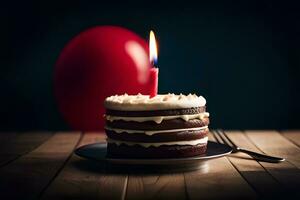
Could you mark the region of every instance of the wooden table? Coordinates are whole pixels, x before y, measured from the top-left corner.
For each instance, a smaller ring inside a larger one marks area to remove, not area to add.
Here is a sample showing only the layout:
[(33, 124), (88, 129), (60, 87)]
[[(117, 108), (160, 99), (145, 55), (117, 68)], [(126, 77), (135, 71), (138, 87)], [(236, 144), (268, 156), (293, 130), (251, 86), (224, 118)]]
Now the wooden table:
[[(255, 161), (245, 154), (239, 153), (217, 159), (213, 159), (207, 162), (207, 168), (189, 172), (167, 173), (138, 174), (133, 171), (126, 173), (113, 173), (99, 163), (82, 159), (72, 153), (76, 147), (86, 144), (105, 140), (105, 136), (101, 133), (61, 132), (52, 133), (48, 132), (4, 133), (0, 134), (0, 199), (10, 199), (14, 198), (21, 199), (85, 199), (209, 199), (231, 198), (235, 199), (278, 198), (295, 195), (299, 197), (300, 179), (300, 131), (285, 131), (281, 132), (273, 131), (226, 131), (227, 135), (237, 144), (255, 151), (285, 157), (287, 161), (276, 164)], [(209, 140), (213, 140), (211, 134)]]

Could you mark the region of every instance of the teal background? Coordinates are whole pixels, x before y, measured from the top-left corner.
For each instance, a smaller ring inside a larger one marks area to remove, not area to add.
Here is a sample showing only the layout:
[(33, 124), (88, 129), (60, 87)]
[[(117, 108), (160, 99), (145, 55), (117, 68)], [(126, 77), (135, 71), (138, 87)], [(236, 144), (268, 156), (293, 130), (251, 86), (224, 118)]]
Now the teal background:
[(287, 129), (300, 128), (298, 115), (300, 111), (299, 78), (300, 73), (299, 66), (299, 34), (300, 30), (299, 19), (299, 4), (294, 2), (256, 1), (214, 1), (197, 3), (180, 1), (174, 1), (166, 3), (156, 2), (152, 5), (147, 1), (126, 2), (76, 1), (66, 2), (45, 1), (41, 2), (29, 1), (13, 1), (4, 3), (1, 7), (1, 44), (0, 92), (1, 130), (11, 131), (16, 130), (62, 130), (69, 129), (58, 112), (54, 97), (52, 84), (54, 63), (65, 44), (76, 35), (87, 28), (100, 25), (116, 25), (129, 28), (147, 40), (150, 29), (154, 29), (158, 38), (160, 47), (158, 65), (160, 69), (159, 86), (159, 93), (196, 93), (202, 95), (207, 99), (208, 110), (211, 114), (211, 127), (215, 128), (236, 129)]

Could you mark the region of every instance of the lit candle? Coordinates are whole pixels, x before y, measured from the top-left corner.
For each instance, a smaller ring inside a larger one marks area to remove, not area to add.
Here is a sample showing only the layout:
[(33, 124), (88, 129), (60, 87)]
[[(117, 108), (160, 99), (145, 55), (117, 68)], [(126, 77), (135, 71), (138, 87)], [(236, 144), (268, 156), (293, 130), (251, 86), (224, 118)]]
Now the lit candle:
[(157, 67), (156, 66), (158, 57), (157, 54), (157, 46), (155, 36), (153, 31), (151, 29), (150, 33), (149, 46), (149, 59), (152, 66), (152, 67), (150, 70), (150, 83), (151, 87), (150, 94), (150, 98), (151, 98), (157, 95), (158, 91), (158, 73), (159, 71)]

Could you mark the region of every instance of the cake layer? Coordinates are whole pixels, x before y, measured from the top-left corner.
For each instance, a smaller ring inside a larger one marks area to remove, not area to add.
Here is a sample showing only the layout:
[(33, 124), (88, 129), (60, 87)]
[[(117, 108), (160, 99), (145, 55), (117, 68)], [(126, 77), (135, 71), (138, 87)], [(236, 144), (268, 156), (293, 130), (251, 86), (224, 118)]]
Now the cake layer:
[(105, 125), (105, 130), (113, 131), (114, 132), (119, 133), (138, 134), (143, 134), (151, 136), (152, 135), (160, 133), (170, 133), (174, 132), (191, 131), (198, 131), (208, 129), (208, 126), (199, 127), (193, 128), (175, 129), (163, 130), (140, 130), (124, 129), (114, 128), (106, 126)]
[(181, 145), (195, 145), (200, 144), (207, 143), (208, 137), (204, 137), (204, 138), (194, 140), (186, 141), (177, 141), (159, 142), (131, 142), (127, 141), (115, 140), (108, 138), (107, 139), (107, 143), (113, 143), (119, 145), (125, 144), (129, 146), (141, 146), (145, 148), (154, 147), (164, 146)]
[(131, 146), (124, 144), (119, 145), (112, 143), (108, 143), (107, 150), (107, 156), (110, 157), (115, 158), (113, 157), (120, 158), (175, 158), (186, 157), (197, 156), (206, 153), (207, 143), (195, 145), (175, 145), (154, 147), (152, 146), (148, 148), (146, 148), (137, 145)]
[(124, 94), (126, 95), (119, 95), (111, 96), (105, 99), (104, 103), (105, 109), (124, 111), (142, 111), (161, 110), (180, 109), (187, 108), (202, 107), (206, 105), (206, 100), (202, 96), (192, 95), (193, 94), (185, 95), (178, 95), (172, 94), (158, 95), (152, 98), (148, 95), (130, 95)]
[(194, 119), (186, 121), (179, 119), (164, 120), (160, 123), (159, 124), (153, 121), (138, 122), (132, 121), (126, 121), (120, 120), (110, 121), (106, 120), (106, 125), (109, 127), (121, 129), (138, 130), (163, 130), (178, 129), (193, 128), (197, 128), (201, 127), (206, 126), (209, 124), (209, 119), (207, 116), (206, 118), (200, 119)]
[(165, 120), (177, 119), (181, 119), (185, 121), (187, 121), (193, 119), (202, 119), (206, 117), (209, 117), (209, 113), (208, 112), (205, 112), (196, 114), (188, 115), (182, 115), (164, 116), (156, 116), (138, 117), (131, 117), (117, 116), (105, 115), (105, 119), (109, 121), (114, 121), (118, 120), (129, 121), (141, 122), (152, 121), (156, 122), (158, 124)]
[(200, 107), (189, 108), (179, 109), (163, 110), (159, 110), (141, 111), (124, 111), (107, 109), (106, 111), (106, 115), (115, 116), (134, 117), (138, 117), (157, 116), (165, 116), (184, 115), (192, 115), (202, 113), (206, 111), (206, 107), (204, 106)]
[(187, 141), (201, 139), (207, 137), (209, 131), (208, 128), (204, 128), (206, 129), (198, 130), (184, 130), (173, 132), (169, 132), (157, 133), (152, 135), (148, 135), (141, 133), (127, 133), (126, 130), (124, 132), (118, 133), (115, 131), (110, 130), (106, 129), (105, 131), (107, 135), (110, 139), (117, 140), (132, 142), (142, 142), (140, 143), (149, 142), (159, 142), (180, 141)]

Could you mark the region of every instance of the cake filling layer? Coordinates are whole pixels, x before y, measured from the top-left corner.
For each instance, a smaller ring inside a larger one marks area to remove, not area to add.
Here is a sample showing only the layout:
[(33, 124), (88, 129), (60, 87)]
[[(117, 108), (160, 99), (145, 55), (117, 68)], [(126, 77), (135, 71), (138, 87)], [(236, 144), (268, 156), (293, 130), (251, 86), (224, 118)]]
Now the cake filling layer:
[(108, 130), (113, 131), (117, 133), (127, 133), (131, 134), (138, 133), (145, 134), (150, 136), (155, 134), (164, 133), (182, 132), (187, 131), (195, 131), (204, 130), (208, 128), (208, 126), (199, 127), (193, 128), (175, 129), (163, 130), (136, 130), (122, 129), (114, 128), (106, 126), (105, 129)]
[(147, 143), (128, 142), (126, 141), (115, 140), (108, 138), (107, 141), (109, 143), (113, 143), (117, 145), (125, 144), (126, 145), (130, 146), (139, 145), (144, 147), (147, 148), (152, 146), (157, 147), (165, 145), (169, 146), (172, 145), (191, 145), (206, 144), (208, 140), (208, 137), (204, 137), (204, 138), (196, 140), (186, 141), (181, 141), (165, 142)]
[(204, 113), (200, 113), (191, 115), (183, 115), (165, 116), (158, 116), (140, 117), (131, 117), (115, 116), (107, 115), (105, 116), (106, 120), (111, 121), (111, 122), (116, 120), (131, 121), (139, 122), (152, 121), (156, 122), (158, 124), (162, 122), (164, 120), (179, 119), (177, 118), (184, 120), (184, 121), (188, 121), (192, 119), (201, 119), (209, 117), (209, 113), (207, 112), (202, 112)]

